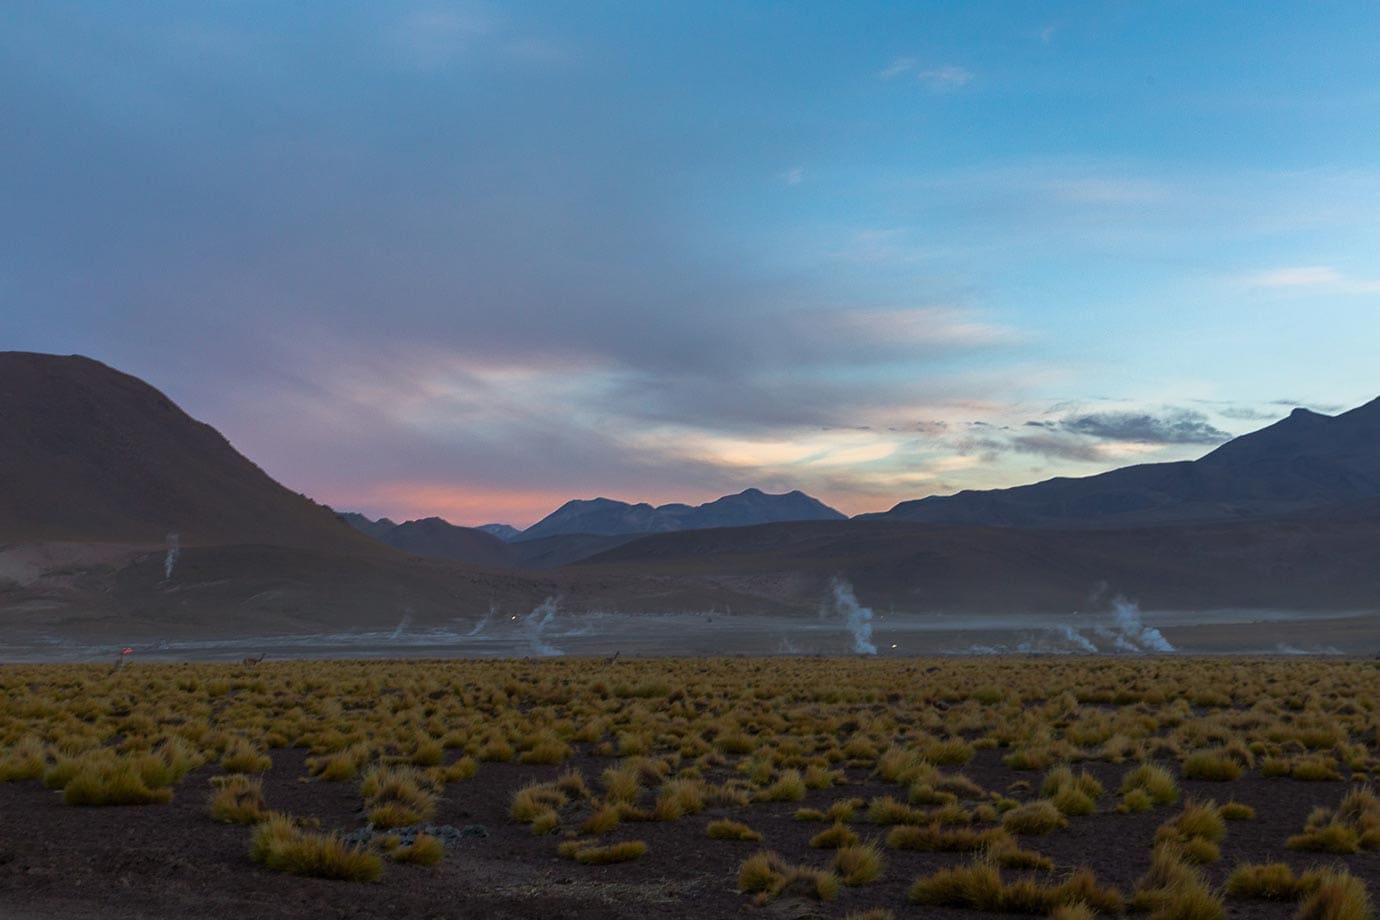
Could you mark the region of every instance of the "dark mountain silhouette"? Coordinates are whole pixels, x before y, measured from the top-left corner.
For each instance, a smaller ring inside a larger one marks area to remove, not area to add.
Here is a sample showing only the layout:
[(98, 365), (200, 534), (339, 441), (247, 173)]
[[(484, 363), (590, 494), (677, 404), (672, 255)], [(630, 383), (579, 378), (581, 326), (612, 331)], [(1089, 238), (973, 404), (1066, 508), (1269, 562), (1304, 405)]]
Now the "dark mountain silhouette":
[(69, 541), (163, 543), (169, 533), (178, 533), (181, 545), (251, 543), (356, 553), (377, 552), (376, 545), (340, 522), (331, 510), (281, 486), (232, 447), (215, 429), (188, 416), (163, 394), (144, 382), (88, 358), (0, 351), (0, 541)]
[(387, 518), (382, 518), (378, 520), (372, 520), (362, 514), (354, 512), (338, 512), (339, 518), (357, 530), (375, 539), (380, 540), (388, 533), (398, 526), (395, 522)]
[(614, 535), (667, 532), (795, 521), (826, 520), (844, 520), (844, 515), (799, 491), (774, 496), (752, 488), (702, 505), (670, 504), (655, 507), (647, 503), (631, 504), (604, 498), (571, 501), (523, 532), (519, 539), (524, 541), (564, 534)]
[(1233, 439), (1197, 461), (1136, 465), (1085, 478), (1059, 478), (1008, 489), (962, 492), (900, 503), (887, 512), (859, 517), (928, 523), (1028, 527), (1057, 527), (1155, 525), (1177, 522), (1227, 520), (1294, 511), (1380, 497), (1380, 403), (1380, 399), (1334, 417), (1297, 408), (1284, 419), (1261, 430)]
[(453, 525), (437, 516), (395, 524), (387, 518), (374, 521), (358, 513), (342, 513), (340, 517), (358, 530), (389, 546), (420, 557), (456, 561), (491, 567), (510, 567), (513, 563), (512, 554), (507, 543), (495, 536), (478, 529)]
[(501, 523), (491, 523), (476, 527), (475, 529), (485, 532), (497, 537), (505, 542), (509, 542), (519, 537), (522, 531), (510, 525)]

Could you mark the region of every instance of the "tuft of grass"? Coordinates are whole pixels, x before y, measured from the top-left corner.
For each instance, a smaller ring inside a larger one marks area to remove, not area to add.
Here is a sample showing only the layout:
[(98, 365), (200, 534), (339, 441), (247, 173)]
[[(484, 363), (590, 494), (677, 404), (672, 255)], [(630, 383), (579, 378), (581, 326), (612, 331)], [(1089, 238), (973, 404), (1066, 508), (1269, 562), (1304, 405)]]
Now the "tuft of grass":
[(1146, 763), (1133, 768), (1123, 778), (1119, 791), (1125, 796), (1138, 789), (1155, 805), (1173, 804), (1179, 800), (1180, 793), (1173, 776), (1168, 770), (1155, 764)]
[(251, 838), (250, 853), (251, 859), (273, 870), (303, 876), (352, 881), (374, 881), (381, 875), (382, 863), (378, 856), (362, 848), (350, 848), (337, 835), (324, 835), (302, 831), (286, 815), (272, 814), (256, 827)]
[(516, 791), (511, 800), (509, 813), (513, 820), (524, 823), (530, 822), (548, 809), (566, 804), (567, 799), (564, 793), (548, 784), (537, 783), (524, 786)]
[(587, 846), (574, 852), (574, 860), (585, 865), (605, 865), (631, 861), (643, 857), (648, 851), (647, 843), (635, 840), (621, 842), (605, 846)]
[(726, 819), (719, 819), (709, 823), (706, 828), (706, 835), (712, 839), (750, 841), (758, 841), (762, 840), (762, 834), (741, 823)]
[(605, 803), (593, 811), (586, 819), (581, 827), (581, 833), (588, 834), (602, 834), (611, 831), (621, 823), (623, 806), (609, 803)]
[(47, 765), (46, 761), (47, 747), (39, 737), (29, 735), (22, 738), (0, 756), (0, 782), (9, 782), (38, 779), (43, 776)]
[(1003, 881), (999, 868), (989, 862), (975, 862), (964, 866), (941, 869), (931, 875), (916, 880), (909, 890), (909, 899), (915, 903), (936, 906), (963, 907), (991, 913), (1048, 913), (1060, 907), (1081, 904), (1099, 912), (1116, 914), (1123, 909), (1123, 899), (1117, 889), (1098, 886), (1095, 875), (1086, 868), (1078, 870), (1062, 882), (1049, 884), (1027, 876), (1009, 883)]
[(738, 872), (738, 891), (745, 893), (763, 893), (771, 891), (778, 883), (783, 876), (784, 860), (773, 851), (762, 851), (746, 858), (740, 865)]
[(810, 841), (810, 846), (815, 848), (832, 849), (855, 845), (860, 841), (859, 835), (841, 823), (835, 823), (833, 826), (813, 836)]
[(402, 827), (427, 821), (434, 815), (438, 797), (429, 777), (413, 767), (376, 767), (367, 773), (360, 786), (369, 822), (379, 828)]
[(881, 877), (884, 865), (884, 857), (875, 844), (854, 844), (838, 848), (833, 865), (834, 870), (840, 877), (843, 884), (851, 887), (865, 884), (876, 880)]
[(429, 866), (434, 865), (442, 861), (444, 854), (444, 845), (438, 838), (427, 834), (418, 834), (410, 846), (402, 847), (396, 847), (390, 854), (392, 859), (398, 862)]
[(1181, 767), (1184, 777), (1189, 779), (1213, 781), (1234, 781), (1242, 775), (1243, 769), (1241, 764), (1226, 752), (1211, 750), (1201, 750), (1190, 753), (1182, 762)]
[(152, 785), (147, 781), (148, 774), (142, 767), (146, 757), (130, 758), (103, 757), (83, 755), (75, 772), (63, 787), (64, 804), (78, 806), (110, 806), (156, 804), (171, 801), (174, 792), (165, 786)]
[(1329, 869), (1318, 873), (1311, 893), (1303, 900), (1293, 920), (1373, 920), (1374, 910), (1364, 882), (1341, 869)]
[(479, 765), (477, 760), (468, 756), (462, 756), (439, 772), (438, 776), (441, 782), (448, 784), (458, 782), (472, 778), (477, 774)]
[(1256, 815), (1255, 809), (1248, 805), (1234, 801), (1230, 801), (1220, 806), (1218, 811), (1222, 818), (1228, 821), (1249, 820), (1254, 819)]
[(1021, 805), (1007, 812), (1002, 818), (1002, 827), (1009, 832), (1021, 834), (1043, 834), (1064, 827), (1067, 823), (1066, 818), (1052, 802), (1042, 799)]
[(806, 794), (807, 788), (803, 778), (798, 770), (786, 770), (770, 785), (760, 791), (757, 796), (758, 801), (787, 802), (794, 802), (802, 800)]
[(221, 766), (229, 774), (250, 774), (267, 772), (272, 766), (271, 756), (261, 752), (241, 736), (236, 736), (226, 748), (221, 760)]
[(267, 818), (267, 808), (263, 795), (261, 779), (240, 774), (212, 778), (213, 789), (208, 801), (208, 813), (217, 822), (249, 825), (256, 824)]
[(1291, 867), (1283, 863), (1266, 864), (1245, 864), (1237, 866), (1228, 878), (1225, 887), (1226, 892), (1230, 897), (1270, 900), (1290, 900), (1298, 895), (1298, 882)]
[(890, 849), (936, 852), (976, 852), (1004, 843), (1010, 843), (1010, 838), (1005, 830), (996, 828), (980, 831), (969, 828), (946, 829), (937, 823), (927, 825), (897, 825), (887, 834), (886, 845)]

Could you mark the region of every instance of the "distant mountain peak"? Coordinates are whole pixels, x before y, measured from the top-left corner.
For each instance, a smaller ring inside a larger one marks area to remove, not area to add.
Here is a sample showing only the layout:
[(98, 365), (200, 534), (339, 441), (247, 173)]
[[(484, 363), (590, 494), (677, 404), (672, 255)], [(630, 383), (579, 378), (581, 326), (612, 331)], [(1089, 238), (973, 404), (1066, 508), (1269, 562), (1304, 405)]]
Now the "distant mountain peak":
[(529, 540), (561, 534), (615, 535), (665, 532), (808, 520), (842, 520), (846, 516), (798, 490), (779, 495), (772, 495), (754, 487), (698, 506), (676, 503), (654, 506), (647, 503), (630, 504), (601, 497), (593, 499), (568, 501), (550, 515), (523, 532), (520, 539)]
[(1299, 406), (1277, 422), (1230, 440), (1195, 461), (1136, 465), (1082, 478), (1058, 478), (1012, 488), (936, 496), (901, 503), (879, 517), (929, 523), (999, 526), (1115, 526), (1230, 519), (1267, 513), (1282, 513), (1380, 498), (1380, 402), (1378, 398), (1338, 416), (1327, 416)]

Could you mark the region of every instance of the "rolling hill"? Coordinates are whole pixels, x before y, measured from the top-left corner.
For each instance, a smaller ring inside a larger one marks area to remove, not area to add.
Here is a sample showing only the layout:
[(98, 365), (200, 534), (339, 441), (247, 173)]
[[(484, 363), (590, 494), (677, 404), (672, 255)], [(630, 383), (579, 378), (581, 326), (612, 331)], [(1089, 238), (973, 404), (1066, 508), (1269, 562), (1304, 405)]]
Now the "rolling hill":
[(1298, 511), (1380, 497), (1380, 403), (1380, 399), (1333, 417), (1298, 408), (1279, 422), (1226, 443), (1196, 461), (1135, 465), (1084, 478), (1058, 478), (1008, 489), (961, 492), (900, 503), (887, 512), (859, 516), (864, 519), (901, 520), (920, 523), (1016, 527), (1118, 527), (1240, 519)]
[(341, 522), (330, 509), (280, 485), (232, 447), (216, 429), (191, 418), (162, 393), (138, 379), (85, 357), (0, 351), (0, 541), (68, 541), (162, 543), (175, 532), (183, 545), (252, 543), (361, 554), (379, 552), (377, 545)]

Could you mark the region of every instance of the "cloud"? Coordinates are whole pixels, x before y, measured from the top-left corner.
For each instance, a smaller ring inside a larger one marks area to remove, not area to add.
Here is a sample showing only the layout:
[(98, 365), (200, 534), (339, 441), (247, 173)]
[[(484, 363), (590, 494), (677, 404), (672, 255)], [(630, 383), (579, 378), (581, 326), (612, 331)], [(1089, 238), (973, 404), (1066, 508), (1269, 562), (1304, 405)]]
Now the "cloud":
[(1040, 433), (1027, 435), (1019, 435), (1010, 439), (1010, 449), (1023, 453), (1042, 456), (1053, 459), (1087, 462), (1098, 462), (1106, 459), (1106, 455), (1100, 447), (1083, 439), (1056, 433)]
[(974, 78), (974, 74), (965, 68), (955, 65), (947, 64), (924, 70), (918, 73), (917, 79), (928, 87), (931, 91), (939, 93), (950, 92), (968, 85)]
[(916, 66), (917, 62), (914, 58), (908, 57), (900, 57), (895, 59), (877, 74), (879, 78), (885, 80), (891, 80), (908, 72), (913, 70)]
[(1333, 266), (1305, 266), (1283, 267), (1248, 276), (1244, 281), (1249, 287), (1280, 290), (1302, 290), (1344, 294), (1365, 294), (1380, 293), (1380, 281), (1370, 281), (1351, 278)]
[(1104, 440), (1131, 442), (1147, 444), (1220, 444), (1233, 436), (1211, 425), (1204, 414), (1193, 410), (1173, 410), (1161, 415), (1146, 413), (1122, 412), (1093, 413), (1062, 419), (1059, 425), (1063, 430)]
[(1229, 406), (1217, 410), (1220, 415), (1227, 418), (1244, 421), (1272, 421), (1279, 418), (1279, 414), (1275, 412), (1262, 411), (1244, 406)]
[(805, 179), (805, 171), (803, 167), (796, 166), (789, 169), (781, 174), (781, 179), (785, 184), (790, 186), (799, 185)]

